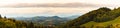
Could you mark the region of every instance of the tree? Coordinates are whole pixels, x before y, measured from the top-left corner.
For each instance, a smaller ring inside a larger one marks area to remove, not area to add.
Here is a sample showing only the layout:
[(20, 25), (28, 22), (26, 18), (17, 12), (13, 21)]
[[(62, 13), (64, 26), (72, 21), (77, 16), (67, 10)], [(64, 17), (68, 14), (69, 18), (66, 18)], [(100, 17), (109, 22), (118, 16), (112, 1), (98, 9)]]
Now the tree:
[(34, 23), (32, 22), (30, 22), (27, 27), (28, 28), (34, 28)]
[(4, 16), (5, 19), (8, 17)]
[(1, 14), (0, 13), (0, 18), (2, 18)]

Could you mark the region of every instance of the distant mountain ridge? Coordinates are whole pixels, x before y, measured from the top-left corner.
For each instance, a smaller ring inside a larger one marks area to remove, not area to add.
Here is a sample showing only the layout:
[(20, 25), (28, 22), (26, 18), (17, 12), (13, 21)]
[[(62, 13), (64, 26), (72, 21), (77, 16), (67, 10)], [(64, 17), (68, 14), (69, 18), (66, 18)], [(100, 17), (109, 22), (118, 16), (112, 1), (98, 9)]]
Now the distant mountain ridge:
[[(35, 23), (37, 24), (41, 24), (48, 25), (48, 23), (52, 21), (53, 22), (52, 25), (56, 25), (67, 22), (67, 21), (72, 20), (78, 16), (75, 16), (65, 17), (53, 16), (47, 16), (49, 17), (43, 16), (36, 16), (34, 17), (17, 17), (14, 19), (18, 20), (22, 20), (26, 22), (31, 22), (31, 21)], [(36, 22), (37, 22), (38, 23), (36, 23)]]
[(74, 19), (80, 16), (81, 15), (73, 15), (71, 16), (65, 17), (53, 16), (40, 16), (28, 17), (13, 17), (17, 20), (25, 20), (31, 18), (37, 18), (41, 19), (52, 18), (59, 18), (57, 19), (62, 18), (73, 19)]

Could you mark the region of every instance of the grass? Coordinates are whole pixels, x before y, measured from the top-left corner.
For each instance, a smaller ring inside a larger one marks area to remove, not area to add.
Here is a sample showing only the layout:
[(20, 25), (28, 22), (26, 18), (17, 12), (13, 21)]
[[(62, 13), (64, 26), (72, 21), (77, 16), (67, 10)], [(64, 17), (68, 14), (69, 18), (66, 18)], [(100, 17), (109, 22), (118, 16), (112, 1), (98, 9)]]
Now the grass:
[(112, 24), (113, 25), (120, 24), (120, 17), (118, 17), (114, 20), (113, 20), (105, 22), (99, 22), (101, 23), (92, 21), (87, 23), (86, 23), (82, 25), (79, 26), (81, 26), (90, 27), (94, 25), (95, 26), (101, 26), (105, 27)]

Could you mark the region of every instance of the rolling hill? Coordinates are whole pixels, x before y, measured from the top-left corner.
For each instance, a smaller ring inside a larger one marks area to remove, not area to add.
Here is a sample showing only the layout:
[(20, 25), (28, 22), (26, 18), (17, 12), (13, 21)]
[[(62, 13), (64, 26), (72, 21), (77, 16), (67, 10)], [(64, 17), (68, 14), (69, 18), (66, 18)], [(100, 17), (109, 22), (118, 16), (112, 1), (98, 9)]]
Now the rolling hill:
[(112, 10), (106, 7), (101, 7), (103, 8), (100, 8), (96, 10), (94, 10), (79, 17), (73, 20), (66, 23), (67, 24), (61, 24), (63, 25), (59, 27), (62, 28), (116, 28), (114, 27), (119, 28), (120, 28), (119, 24), (120, 22), (119, 23), (120, 19), (120, 16), (119, 18), (120, 14), (120, 8), (119, 8)]
[[(120, 28), (120, 24), (119, 26), (120, 22), (120, 17), (118, 17), (113, 20), (105, 22), (97, 22), (91, 21), (87, 23), (80, 25), (81, 26), (85, 26), (86, 28), (90, 28), (93, 27), (91, 28), (99, 27), (103, 27), (101, 28), (105, 27), (108, 28), (106, 27), (110, 27), (109, 24), (110, 26), (111, 24), (111, 28)], [(119, 27), (117, 27), (118, 24)]]

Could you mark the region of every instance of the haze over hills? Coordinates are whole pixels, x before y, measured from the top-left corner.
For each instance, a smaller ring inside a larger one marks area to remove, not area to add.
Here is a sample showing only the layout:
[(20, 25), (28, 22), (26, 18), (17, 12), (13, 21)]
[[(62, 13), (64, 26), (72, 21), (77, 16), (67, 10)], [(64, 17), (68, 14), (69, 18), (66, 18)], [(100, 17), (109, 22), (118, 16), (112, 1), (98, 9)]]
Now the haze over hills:
[(48, 25), (50, 21), (51, 22), (53, 23), (50, 25), (57, 25), (62, 24), (66, 22), (74, 19), (78, 17), (78, 15), (76, 16), (75, 14), (74, 16), (64, 17), (55, 16), (51, 16), (45, 17), (47, 16), (41, 16), (29, 17), (15, 17), (16, 20), (18, 20), (26, 22), (31, 22), (32, 21), (34, 23), (39, 24)]
[(15, 18), (17, 20), (23, 20), (29, 18), (33, 18), (38, 17), (36, 18), (40, 17), (38, 18), (43, 19), (45, 18), (45, 19), (49, 17), (53, 18), (57, 17), (55, 18), (65, 18), (70, 19), (74, 19), (80, 16), (81, 15), (73, 15), (71, 16), (64, 17), (54, 16), (38, 16), (26, 17), (12, 17)]

